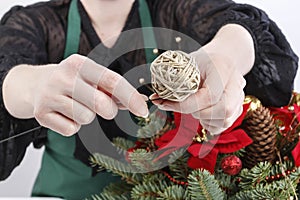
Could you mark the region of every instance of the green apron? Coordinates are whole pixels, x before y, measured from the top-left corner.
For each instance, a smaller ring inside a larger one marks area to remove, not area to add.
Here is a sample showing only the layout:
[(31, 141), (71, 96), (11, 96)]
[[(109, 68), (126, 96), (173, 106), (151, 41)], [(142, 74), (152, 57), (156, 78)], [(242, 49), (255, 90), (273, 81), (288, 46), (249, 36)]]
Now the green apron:
[[(99, 194), (106, 185), (112, 182), (120, 180), (120, 178), (112, 175), (112, 174), (105, 171), (97, 174), (96, 176), (92, 177), (92, 169), (74, 157), (75, 147), (75, 136), (69, 137), (64, 137), (57, 133), (51, 130), (48, 130), (48, 139), (45, 145), (45, 151), (42, 160), (42, 164), (32, 192), (32, 196), (37, 196), (60, 197), (66, 199), (81, 199), (88, 198), (95, 194)], [(64, 55), (64, 59), (70, 55), (78, 52), (81, 27), (81, 21), (77, 5), (79, 0), (72, 0), (69, 11), (68, 20), (68, 26), (66, 40), (66, 45)], [(139, 0), (139, 10), (142, 27), (152, 27), (152, 23), (147, 3), (143, 0)], [(156, 46), (155, 38), (153, 31), (143, 31), (144, 43), (145, 46), (149, 45)], [(145, 49), (147, 62), (149, 63), (156, 57), (151, 49)]]

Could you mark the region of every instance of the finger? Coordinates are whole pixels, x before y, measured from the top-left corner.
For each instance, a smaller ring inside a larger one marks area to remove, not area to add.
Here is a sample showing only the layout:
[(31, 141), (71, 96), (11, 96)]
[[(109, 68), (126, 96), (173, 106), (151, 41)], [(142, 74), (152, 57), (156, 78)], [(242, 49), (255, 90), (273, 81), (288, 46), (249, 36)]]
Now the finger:
[(208, 134), (214, 135), (218, 135), (225, 131), (226, 129), (227, 128), (222, 128), (218, 127), (208, 126), (208, 128), (204, 128), (210, 133)]
[[(203, 127), (207, 129), (211, 134), (218, 134), (224, 131), (231, 126), (234, 122), (240, 115), (242, 112), (242, 106), (244, 98), (244, 93), (242, 89), (243, 85), (236, 84), (235, 82), (229, 82), (226, 88), (223, 96), (220, 102), (215, 105), (207, 109), (194, 113), (193, 114), (194, 117), (200, 119), (201, 124), (203, 124)], [(236, 94), (239, 93), (239, 95)]]
[(84, 105), (102, 117), (106, 119), (112, 119), (116, 116), (118, 111), (118, 107), (114, 101), (108, 95), (83, 81), (82, 79), (77, 79), (76, 82), (74, 90), (72, 96), (72, 98)]
[(95, 112), (94, 112), (87, 107), (80, 103), (75, 100), (65, 96), (61, 96), (54, 102), (58, 102), (54, 104), (49, 106), (50, 108), (51, 109), (63, 115), (79, 124), (83, 125), (91, 123), (94, 119), (96, 115)]
[(237, 109), (235, 113), (231, 117), (224, 119), (225, 118), (221, 119), (203, 119), (199, 120), (202, 121), (200, 122), (207, 125), (216, 127), (229, 128), (234, 122), (241, 114), (243, 110), (243, 109), (242, 105), (239, 109)]
[(123, 110), (127, 110), (127, 109), (119, 100), (112, 96), (111, 99), (112, 97), (112, 99), (116, 104), (118, 108), (118, 109)]
[(218, 102), (212, 101), (212, 94), (210, 90), (205, 86), (204, 87), (200, 89), (195, 93), (191, 95), (185, 100), (182, 102), (177, 102), (165, 100), (166, 101), (156, 102), (154, 101), (153, 103), (160, 106), (161, 109), (166, 110), (177, 112), (179, 112), (185, 114), (193, 113), (199, 110), (205, 109), (205, 108), (213, 106), (213, 105)]
[(151, 95), (150, 94), (149, 100), (155, 105), (159, 106), (160, 105), (165, 101), (167, 100), (161, 98), (155, 93)]
[(54, 131), (59, 133), (64, 136), (71, 136), (78, 132), (81, 126), (75, 122), (69, 119), (58, 113), (54, 112), (50, 113), (48, 113), (46, 114), (41, 122), (39, 120), (39, 123), (43, 126), (48, 128)]
[(201, 88), (195, 93), (191, 95), (185, 100), (182, 102), (165, 101), (161, 103), (162, 107), (161, 108), (165, 110), (167, 110), (184, 113), (185, 114), (193, 113), (199, 110), (201, 110), (212, 106), (219, 102), (221, 98), (224, 91), (224, 89), (223, 82), (217, 79), (214, 80), (214, 85), (213, 83), (209, 83), (213, 76), (211, 76), (207, 78), (207, 80), (203, 83), (202, 88)]
[(238, 112), (235, 110), (241, 110), (239, 109), (243, 107), (242, 106), (244, 98), (244, 92), (242, 91), (241, 90), (239, 95), (233, 94), (236, 96), (230, 100), (226, 100), (225, 96), (228, 96), (228, 94), (224, 94), (224, 97), (220, 99), (222, 100), (215, 105), (197, 112), (192, 113), (193, 117), (197, 119), (206, 120), (213, 120), (211, 119), (218, 120), (223, 120), (230, 117), (236, 112)]
[(200, 123), (203, 128), (204, 130), (205, 128), (205, 131), (212, 135), (216, 135), (222, 133), (225, 129), (223, 130), (222, 128), (210, 125), (200, 121)]
[(144, 117), (148, 116), (148, 110), (147, 105), (142, 96), (128, 81), (118, 74), (102, 66), (97, 64), (93, 60), (88, 59), (84, 64), (85, 66), (81, 69), (80, 73), (83, 79), (88, 82), (93, 84), (97, 84), (101, 88), (115, 97), (126, 107), (133, 113), (139, 116)]

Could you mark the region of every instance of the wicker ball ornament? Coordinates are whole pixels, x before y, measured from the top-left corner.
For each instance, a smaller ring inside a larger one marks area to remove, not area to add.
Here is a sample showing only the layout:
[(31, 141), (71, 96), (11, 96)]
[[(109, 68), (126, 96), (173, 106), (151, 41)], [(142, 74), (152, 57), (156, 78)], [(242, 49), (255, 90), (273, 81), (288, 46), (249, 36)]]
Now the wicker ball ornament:
[(160, 98), (179, 102), (184, 100), (190, 95), (198, 91), (200, 83), (200, 72), (197, 64), (194, 58), (187, 54), (181, 51), (166, 51), (158, 57), (153, 61), (150, 68), (151, 72), (152, 80), (152, 86), (153, 88)]

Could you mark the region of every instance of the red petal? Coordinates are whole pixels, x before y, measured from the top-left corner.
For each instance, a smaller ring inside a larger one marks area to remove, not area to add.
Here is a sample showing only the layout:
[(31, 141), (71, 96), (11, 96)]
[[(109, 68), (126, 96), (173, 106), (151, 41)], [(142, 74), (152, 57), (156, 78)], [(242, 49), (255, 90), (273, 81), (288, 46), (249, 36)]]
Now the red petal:
[(174, 123), (177, 128), (180, 124), (181, 120), (181, 113), (176, 112), (172, 113), (174, 114)]
[(181, 122), (179, 126), (174, 129), (170, 131), (169, 131), (160, 137), (161, 138), (156, 139), (155, 144), (160, 147), (166, 145), (167, 143), (169, 147), (173, 146), (174, 147), (180, 147), (192, 144), (193, 141), (193, 137), (196, 135), (199, 123), (199, 121), (194, 119), (191, 115), (181, 115)]
[(196, 143), (192, 144), (189, 148), (188, 146), (188, 152), (191, 154), (193, 155), (191, 156), (198, 157), (200, 149), (201, 149), (202, 144), (198, 143)]
[(155, 140), (155, 144), (159, 147), (162, 147), (166, 145), (171, 141), (172, 141), (176, 134), (178, 130), (179, 129), (175, 129), (171, 130), (167, 132), (163, 135)]
[[(231, 134), (236, 131), (233, 131), (233, 132), (227, 133), (223, 133), (219, 135), (217, 135), (210, 139), (209, 142), (212, 144), (217, 144), (215, 143), (222, 144), (226, 144), (234, 142), (237, 142), (238, 140), (238, 138), (233, 134)], [(240, 130), (239, 128), (238, 130)]]
[(214, 173), (214, 170), (218, 154), (218, 150), (216, 149), (212, 149), (212, 151), (211, 151), (203, 158), (196, 157), (192, 156), (189, 158), (187, 163), (190, 168), (195, 169), (205, 169), (211, 172), (212, 173)]
[(191, 135), (193, 135), (193, 138), (197, 133), (197, 132), (199, 125), (200, 125), (199, 120), (195, 119), (191, 114), (182, 114), (181, 119), (181, 125), (180, 123), (181, 128), (183, 128), (190, 132)]
[(293, 156), (295, 163), (295, 164), (298, 168), (300, 165), (300, 142), (298, 142), (298, 143), (294, 149), (293, 148), (292, 155)]
[(290, 127), (294, 118), (294, 111), (289, 110), (289, 107), (287, 106), (283, 107), (277, 108), (270, 108), (271, 113), (275, 121), (275, 123), (282, 127), (286, 127), (285, 128), (287, 131), (290, 130)]
[(203, 144), (197, 143), (193, 143), (192, 145), (188, 147), (188, 152), (194, 156), (195, 157), (203, 158), (204, 157), (209, 154), (209, 152), (213, 151), (215, 147), (209, 143), (201, 143)]
[(297, 118), (299, 123), (300, 123), (300, 106), (299, 106), (296, 104), (294, 104), (294, 108), (295, 114)]
[(236, 129), (238, 130), (233, 131), (229, 134), (231, 137), (230, 142), (226, 143), (221, 143), (217, 142), (216, 147), (221, 153), (231, 153), (241, 149), (247, 146), (252, 143), (252, 139), (246, 134), (244, 130), (240, 129)]

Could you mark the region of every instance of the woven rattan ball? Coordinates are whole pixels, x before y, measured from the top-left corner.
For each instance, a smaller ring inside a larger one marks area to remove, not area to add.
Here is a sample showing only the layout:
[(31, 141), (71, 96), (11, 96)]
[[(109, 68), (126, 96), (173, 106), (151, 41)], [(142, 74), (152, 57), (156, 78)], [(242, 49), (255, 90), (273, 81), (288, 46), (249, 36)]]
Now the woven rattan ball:
[(196, 62), (194, 58), (187, 54), (181, 51), (166, 51), (158, 57), (153, 61), (150, 68), (151, 72), (152, 80), (152, 86), (153, 88), (160, 98), (166, 99), (179, 102), (184, 100), (190, 95), (198, 91), (200, 83), (200, 73)]

